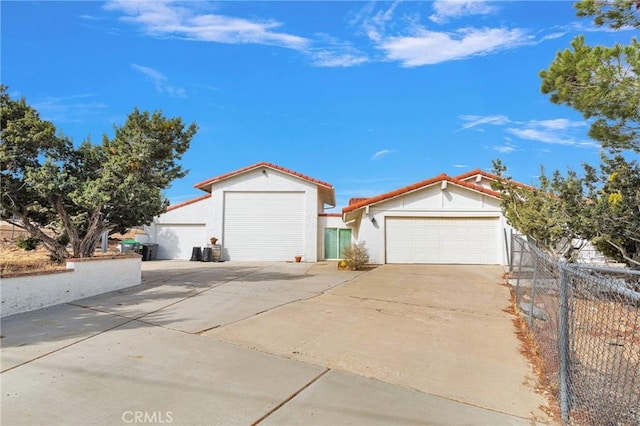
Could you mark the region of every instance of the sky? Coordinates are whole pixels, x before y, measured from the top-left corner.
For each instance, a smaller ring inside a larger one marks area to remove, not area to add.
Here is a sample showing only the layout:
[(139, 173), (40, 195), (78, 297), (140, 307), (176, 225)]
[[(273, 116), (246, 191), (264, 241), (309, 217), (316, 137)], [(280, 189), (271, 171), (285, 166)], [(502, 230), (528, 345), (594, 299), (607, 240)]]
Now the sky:
[(1, 80), (13, 98), (21, 97), (78, 144), (88, 137), (95, 143), (113, 134), (113, 125), (122, 125), (135, 107), (198, 123), (199, 129), (181, 163), (190, 172), (165, 192), (172, 205), (203, 194), (193, 184), (261, 161), (270, 162), (334, 185), (339, 213), (351, 197), (370, 197), (444, 173), (454, 176), (478, 168), (491, 172), (493, 159), (500, 159), (508, 168), (508, 174), (522, 183), (535, 184), (541, 165), (549, 171), (579, 170), (583, 162), (598, 164), (600, 147), (587, 136), (589, 121), (565, 105), (554, 105), (540, 90), (539, 71), (548, 67), (558, 51), (568, 48), (573, 37), (584, 33), (588, 44), (627, 43), (635, 33), (628, 30), (614, 32), (594, 27), (589, 19), (577, 18), (570, 1), (419, 1), (282, 1), (186, 2), (176, 1), (36, 1), (1, 1)]

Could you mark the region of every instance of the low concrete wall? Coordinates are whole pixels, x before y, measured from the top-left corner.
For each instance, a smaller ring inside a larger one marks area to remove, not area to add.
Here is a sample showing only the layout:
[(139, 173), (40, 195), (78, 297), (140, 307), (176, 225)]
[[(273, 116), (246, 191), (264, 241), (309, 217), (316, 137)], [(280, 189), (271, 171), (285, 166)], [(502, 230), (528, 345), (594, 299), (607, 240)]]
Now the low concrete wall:
[(83, 259), (72, 259), (67, 262), (67, 270), (43, 274), (33, 274), (4, 277), (0, 279), (1, 303), (1, 316), (3, 317), (72, 301), (140, 284), (141, 280), (141, 256), (136, 255), (128, 256), (99, 257)]

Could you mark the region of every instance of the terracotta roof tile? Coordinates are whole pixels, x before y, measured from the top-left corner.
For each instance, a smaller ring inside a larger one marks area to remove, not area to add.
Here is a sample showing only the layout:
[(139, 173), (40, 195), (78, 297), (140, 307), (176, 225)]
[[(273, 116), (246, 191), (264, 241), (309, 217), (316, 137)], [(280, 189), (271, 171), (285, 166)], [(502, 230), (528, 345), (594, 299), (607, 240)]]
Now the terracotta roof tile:
[[(476, 169), (471, 171), (470, 171), (455, 177), (457, 179), (464, 180), (470, 177), (477, 175), (481, 175), (487, 178), (494, 180), (499, 180), (500, 178), (496, 175), (487, 172), (480, 169)], [(535, 189), (528, 185), (513, 180), (510, 182), (517, 186), (524, 188)]]
[(169, 206), (166, 211), (169, 211), (195, 203), (211, 197), (210, 193), (183, 202), (173, 205)]
[(342, 217), (342, 214), (340, 213), (319, 213), (318, 216), (321, 217)]
[(234, 176), (264, 166), (293, 176), (316, 184), (322, 186), (332, 189), (332, 185), (328, 183), (282, 167), (268, 162), (260, 162), (216, 177), (205, 180), (194, 185), (195, 188), (201, 189), (208, 185)]
[(499, 198), (500, 194), (497, 192), (469, 182), (464, 181), (458, 178), (451, 177), (445, 174), (441, 174), (432, 178), (403, 187), (396, 190), (365, 199), (351, 204), (343, 209), (343, 214), (360, 208), (396, 197), (400, 195), (420, 189), (424, 187), (444, 181), (450, 182), (456, 185), (462, 186), (494, 197)]
[(479, 169), (475, 169), (468, 172), (462, 174), (454, 177), (457, 179), (463, 180), (476, 175), (481, 175), (488, 178), (496, 180), (499, 178), (497, 176)]
[(349, 199), (349, 205), (352, 205), (365, 200), (368, 198), (366, 197), (355, 197), (357, 198), (353, 198)]

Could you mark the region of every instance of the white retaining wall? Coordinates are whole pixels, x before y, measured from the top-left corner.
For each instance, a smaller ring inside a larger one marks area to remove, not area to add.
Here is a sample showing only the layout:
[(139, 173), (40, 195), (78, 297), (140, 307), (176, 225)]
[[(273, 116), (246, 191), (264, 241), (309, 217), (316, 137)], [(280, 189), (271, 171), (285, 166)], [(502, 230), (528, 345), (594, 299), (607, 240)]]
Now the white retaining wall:
[(43, 308), (137, 285), (141, 283), (141, 256), (137, 255), (123, 257), (101, 257), (85, 259), (72, 259), (67, 262), (67, 270), (53, 273), (4, 277), (0, 279), (1, 303), (1, 317)]

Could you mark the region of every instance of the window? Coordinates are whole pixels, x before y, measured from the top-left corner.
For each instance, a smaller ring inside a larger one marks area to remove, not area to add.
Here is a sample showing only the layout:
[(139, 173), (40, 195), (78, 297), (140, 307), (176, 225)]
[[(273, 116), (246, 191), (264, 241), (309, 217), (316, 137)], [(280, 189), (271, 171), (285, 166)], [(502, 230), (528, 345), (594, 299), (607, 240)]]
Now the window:
[(324, 235), (324, 259), (339, 259), (343, 258), (344, 248), (351, 244), (351, 229), (341, 228), (325, 228)]

